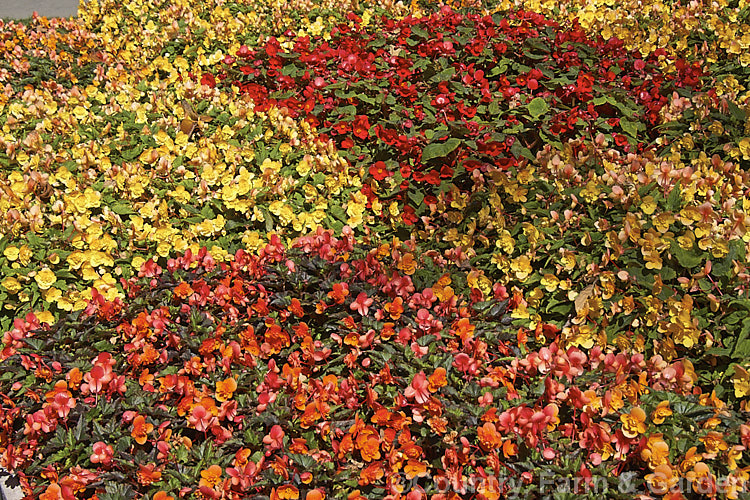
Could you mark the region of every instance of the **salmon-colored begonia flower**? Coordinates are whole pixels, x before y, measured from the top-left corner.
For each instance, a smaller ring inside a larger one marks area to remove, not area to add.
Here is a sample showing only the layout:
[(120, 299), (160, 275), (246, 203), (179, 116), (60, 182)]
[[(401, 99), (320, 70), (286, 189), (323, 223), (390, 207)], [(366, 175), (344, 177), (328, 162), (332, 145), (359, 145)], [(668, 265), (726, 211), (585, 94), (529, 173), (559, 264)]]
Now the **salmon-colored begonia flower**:
[(357, 297), (355, 301), (350, 304), (350, 309), (357, 312), (363, 316), (367, 316), (369, 311), (369, 307), (374, 303), (373, 299), (368, 297), (368, 295), (364, 292), (360, 292)]
[(188, 421), (194, 428), (200, 432), (205, 432), (215, 424), (217, 423), (217, 419), (202, 403), (194, 406), (188, 419)]
[(102, 441), (99, 441), (93, 444), (93, 452), (90, 458), (91, 463), (100, 464), (103, 466), (107, 466), (111, 464), (114, 453), (113, 447), (110, 445), (108, 445)]
[(410, 399), (414, 399), (418, 404), (423, 404), (429, 400), (430, 396), (429, 386), (426, 375), (423, 371), (421, 371), (415, 375), (409, 387), (407, 387), (404, 393), (405, 396)]
[(282, 428), (278, 425), (274, 425), (270, 430), (268, 435), (263, 438), (263, 442), (267, 445), (270, 451), (281, 449), (283, 446), (283, 439), (285, 434)]

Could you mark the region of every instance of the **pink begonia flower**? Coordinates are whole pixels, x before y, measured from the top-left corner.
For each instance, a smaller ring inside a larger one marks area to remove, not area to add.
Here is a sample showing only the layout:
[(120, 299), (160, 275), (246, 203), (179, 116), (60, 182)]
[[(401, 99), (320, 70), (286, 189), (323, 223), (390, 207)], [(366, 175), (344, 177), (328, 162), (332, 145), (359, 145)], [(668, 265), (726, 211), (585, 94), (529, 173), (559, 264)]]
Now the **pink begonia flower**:
[(424, 372), (421, 371), (415, 375), (409, 387), (406, 388), (404, 395), (411, 400), (413, 398), (418, 404), (423, 404), (429, 400), (430, 395), (427, 378)]
[(264, 443), (269, 446), (269, 451), (283, 448), (283, 439), (285, 435), (284, 430), (278, 425), (274, 425), (270, 430), (268, 435), (263, 438)]
[(99, 463), (104, 466), (108, 466), (112, 462), (112, 458), (114, 454), (113, 446), (109, 445), (102, 441), (99, 441), (93, 444), (93, 452), (90, 458), (92, 463)]
[(365, 316), (369, 313), (369, 307), (373, 304), (374, 300), (371, 298), (369, 298), (365, 292), (360, 292), (355, 300), (350, 305), (350, 310), (357, 311), (360, 315)]

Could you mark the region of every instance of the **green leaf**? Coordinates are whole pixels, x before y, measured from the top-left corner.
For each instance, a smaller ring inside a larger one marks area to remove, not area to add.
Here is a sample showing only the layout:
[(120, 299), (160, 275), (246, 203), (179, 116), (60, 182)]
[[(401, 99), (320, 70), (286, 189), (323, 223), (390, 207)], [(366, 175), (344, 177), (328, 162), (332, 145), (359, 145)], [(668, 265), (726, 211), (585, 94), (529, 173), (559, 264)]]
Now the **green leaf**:
[(449, 81), (455, 73), (455, 68), (449, 67), (446, 69), (441, 71), (430, 78), (431, 82), (440, 82)]
[(415, 206), (419, 207), (424, 199), (424, 194), (418, 191), (409, 191), (408, 196), (411, 199)]
[(537, 118), (548, 112), (549, 108), (548, 104), (543, 98), (537, 97), (530, 102), (527, 107), (530, 114), (533, 118)]
[(601, 97), (597, 97), (592, 100), (592, 103), (596, 106), (602, 105), (609, 102), (609, 101), (608, 97), (604, 96), (599, 96)]
[(139, 156), (144, 150), (144, 145), (138, 145), (129, 150), (122, 151), (122, 158), (125, 160), (132, 160)]
[(745, 111), (732, 101), (728, 101), (728, 107), (731, 114), (734, 118), (740, 121), (745, 121)]
[(683, 249), (676, 240), (672, 242), (670, 249), (671, 254), (676, 258), (680, 265), (687, 269), (691, 269), (699, 265), (703, 262), (703, 257), (692, 252)]
[(441, 158), (446, 156), (458, 147), (461, 142), (458, 138), (451, 138), (443, 143), (436, 143), (425, 146), (422, 153), (422, 163), (434, 158)]
[(412, 26), (411, 28), (411, 32), (419, 37), (426, 39), (429, 39), (430, 37), (429, 33), (423, 29), (418, 26)]
[(750, 318), (743, 320), (743, 325), (733, 349), (732, 358), (745, 361), (750, 355)]
[(675, 212), (680, 210), (681, 206), (682, 199), (681, 194), (681, 184), (679, 180), (676, 185), (672, 189), (666, 201), (668, 211), (669, 210)]
[(128, 204), (124, 204), (120, 203), (121, 204), (113, 204), (110, 208), (113, 212), (119, 215), (127, 215), (136, 213), (132, 210), (132, 206)]
[(620, 125), (624, 132), (633, 138), (636, 138), (638, 126), (637, 122), (629, 120), (625, 118), (620, 118)]

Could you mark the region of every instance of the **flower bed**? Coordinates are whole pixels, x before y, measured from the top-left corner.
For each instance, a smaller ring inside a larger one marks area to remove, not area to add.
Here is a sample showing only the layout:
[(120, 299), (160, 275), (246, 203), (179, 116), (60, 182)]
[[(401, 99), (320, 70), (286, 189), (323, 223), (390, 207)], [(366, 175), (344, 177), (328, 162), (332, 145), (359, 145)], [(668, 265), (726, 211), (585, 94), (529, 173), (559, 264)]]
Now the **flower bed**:
[[(0, 465), (15, 473), (26, 494), (43, 498), (409, 498), (603, 497), (742, 498), (748, 490), (748, 319), (747, 225), (750, 148), (746, 56), (748, 24), (747, 8), (647, 3), (649, 11), (670, 13), (653, 21), (616, 15), (620, 7), (594, 4), (449, 6), (274, 3), (89, 2), (75, 21), (35, 20), (0, 25), (6, 59), (0, 77), (7, 90), (0, 104), (0, 213), (0, 324), (4, 333), (0, 353)], [(616, 38), (638, 27), (637, 44)]]

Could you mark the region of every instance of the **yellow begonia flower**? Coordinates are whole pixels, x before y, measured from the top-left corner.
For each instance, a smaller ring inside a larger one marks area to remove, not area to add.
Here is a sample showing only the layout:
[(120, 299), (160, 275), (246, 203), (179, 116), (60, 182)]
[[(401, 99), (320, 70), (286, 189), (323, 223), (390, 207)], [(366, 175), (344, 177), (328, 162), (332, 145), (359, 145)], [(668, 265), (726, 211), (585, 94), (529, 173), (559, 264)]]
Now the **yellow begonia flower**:
[(141, 267), (146, 261), (147, 260), (140, 256), (136, 256), (131, 260), (131, 264), (133, 269), (136, 273), (139, 271)]
[(51, 324), (55, 322), (55, 319), (51, 312), (47, 311), (43, 311), (39, 312), (36, 312), (35, 315), (40, 322), (43, 323)]
[(34, 278), (37, 284), (41, 290), (46, 290), (52, 287), (52, 286), (57, 280), (57, 278), (53, 271), (48, 268), (44, 268), (35, 275)]
[(52, 303), (57, 302), (58, 299), (62, 297), (62, 292), (60, 289), (52, 287), (46, 291), (43, 295), (45, 301)]
[(18, 248), (14, 246), (8, 246), (3, 252), (4, 256), (10, 261), (12, 262), (18, 259), (20, 253)]
[(21, 290), (22, 286), (16, 278), (12, 277), (7, 277), (2, 281), (2, 285), (9, 293), (14, 294), (18, 293)]
[(735, 370), (732, 379), (734, 386), (734, 390), (736, 398), (742, 398), (748, 396), (750, 393), (750, 375), (747, 370), (742, 367), (738, 365), (735, 365)]
[(30, 247), (23, 245), (19, 250), (19, 260), (23, 266), (28, 265), (31, 260), (33, 253)]
[(642, 211), (647, 215), (653, 214), (657, 207), (655, 200), (652, 196), (645, 196), (642, 200), (642, 202), (640, 206)]

